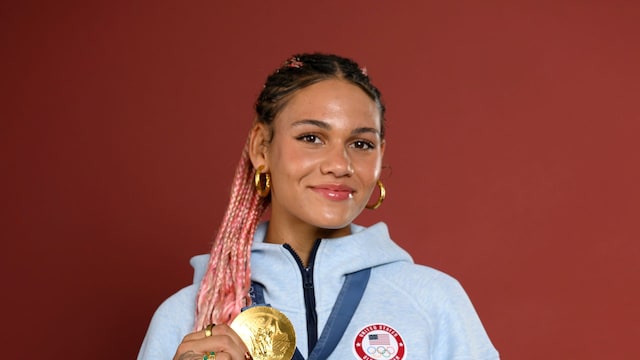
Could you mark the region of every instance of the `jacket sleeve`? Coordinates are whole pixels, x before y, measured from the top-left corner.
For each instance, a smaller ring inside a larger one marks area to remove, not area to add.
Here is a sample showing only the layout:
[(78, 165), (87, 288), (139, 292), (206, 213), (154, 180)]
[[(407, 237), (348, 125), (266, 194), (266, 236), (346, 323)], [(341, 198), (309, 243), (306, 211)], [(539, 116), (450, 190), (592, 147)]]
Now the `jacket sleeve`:
[(468, 296), (457, 280), (450, 279), (443, 294), (442, 303), (438, 313), (436, 325), (437, 327), (432, 356), (433, 359), (478, 360), (495, 360), (499, 359), (498, 353), (492, 344)]

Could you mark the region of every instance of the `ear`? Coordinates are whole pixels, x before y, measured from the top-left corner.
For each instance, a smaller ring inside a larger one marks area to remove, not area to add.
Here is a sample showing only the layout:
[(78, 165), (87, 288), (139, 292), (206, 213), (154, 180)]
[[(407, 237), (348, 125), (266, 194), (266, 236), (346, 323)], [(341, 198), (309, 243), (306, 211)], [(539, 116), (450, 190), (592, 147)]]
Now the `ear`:
[(268, 151), (271, 132), (268, 126), (260, 122), (256, 122), (251, 131), (249, 137), (249, 155), (254, 168), (264, 167), (264, 171), (269, 171)]

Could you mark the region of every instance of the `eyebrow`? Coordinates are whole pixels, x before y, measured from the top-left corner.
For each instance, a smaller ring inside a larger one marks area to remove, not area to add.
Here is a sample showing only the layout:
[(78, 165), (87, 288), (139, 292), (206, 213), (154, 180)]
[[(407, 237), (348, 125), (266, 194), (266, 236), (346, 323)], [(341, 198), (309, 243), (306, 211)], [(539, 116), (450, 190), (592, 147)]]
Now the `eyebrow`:
[[(296, 121), (292, 125), (293, 127), (306, 125), (310, 125), (318, 127), (326, 130), (330, 130), (331, 126), (327, 123), (323, 121), (311, 119), (305, 119)], [(367, 127), (355, 128), (351, 133), (355, 135), (358, 134), (369, 133), (373, 133), (380, 136), (380, 132), (378, 129)]]

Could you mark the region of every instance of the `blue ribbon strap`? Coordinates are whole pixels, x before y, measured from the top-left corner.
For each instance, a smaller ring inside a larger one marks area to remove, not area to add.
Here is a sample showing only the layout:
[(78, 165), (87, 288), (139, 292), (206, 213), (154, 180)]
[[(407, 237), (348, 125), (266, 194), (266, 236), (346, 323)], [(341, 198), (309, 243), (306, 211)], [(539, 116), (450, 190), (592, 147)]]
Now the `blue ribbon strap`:
[[(335, 350), (358, 306), (366, 288), (370, 275), (371, 269), (367, 268), (347, 275), (344, 283), (333, 307), (332, 311), (317, 343), (310, 355), (308, 360), (325, 360)], [(252, 282), (250, 290), (250, 294), (253, 304), (264, 304), (264, 288), (262, 284)], [(292, 360), (304, 360), (304, 359), (297, 347)]]

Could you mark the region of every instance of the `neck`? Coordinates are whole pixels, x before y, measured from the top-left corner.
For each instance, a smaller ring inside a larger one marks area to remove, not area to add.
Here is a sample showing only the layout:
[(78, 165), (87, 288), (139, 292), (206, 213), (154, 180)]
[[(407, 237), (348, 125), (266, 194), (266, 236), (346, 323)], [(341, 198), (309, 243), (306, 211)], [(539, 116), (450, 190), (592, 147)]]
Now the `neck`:
[(327, 229), (310, 226), (309, 224), (299, 224), (295, 225), (278, 223), (278, 219), (271, 218), (269, 222), (265, 242), (277, 244), (289, 244), (298, 255), (302, 261), (305, 267), (309, 265), (309, 260), (312, 249), (316, 240), (322, 238), (334, 238), (348, 235), (352, 232), (349, 225), (340, 229)]

